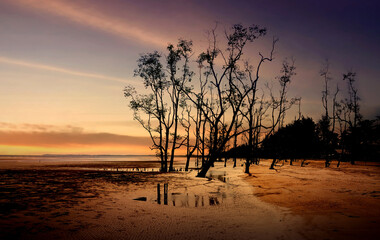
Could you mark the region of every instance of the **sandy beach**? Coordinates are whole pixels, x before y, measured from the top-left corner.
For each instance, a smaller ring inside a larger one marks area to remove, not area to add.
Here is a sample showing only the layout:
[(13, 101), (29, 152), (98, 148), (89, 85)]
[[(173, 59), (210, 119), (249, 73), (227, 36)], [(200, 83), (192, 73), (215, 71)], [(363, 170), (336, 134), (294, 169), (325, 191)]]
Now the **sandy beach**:
[[(134, 163), (116, 162), (42, 164), (36, 165), (14, 164), (12, 168), (1, 163), (1, 180), (0, 203), (1, 208), (0, 239), (171, 239), (175, 238), (186, 239), (357, 239), (355, 234), (364, 234), (362, 239), (374, 239), (380, 232), (375, 228), (379, 222), (379, 202), (376, 189), (379, 189), (379, 175), (374, 166), (359, 166), (361, 171), (352, 170), (344, 165), (341, 170), (325, 169), (310, 164), (306, 167), (290, 166), (277, 167), (277, 171), (267, 170), (267, 161), (262, 161), (260, 165), (251, 167), (253, 175), (249, 176), (242, 174), (243, 168), (223, 167), (223, 163), (217, 163), (210, 173), (210, 177), (205, 179), (195, 177), (197, 171), (169, 173), (143, 172), (127, 172), (122, 170), (155, 168), (157, 163)], [(350, 186), (355, 186), (357, 196), (350, 200), (354, 190), (347, 191)], [(360, 179), (351, 179), (357, 174), (364, 174)], [(164, 184), (168, 184), (168, 193), (164, 195)], [(160, 183), (160, 196), (158, 199), (157, 188)], [(298, 184), (301, 180), (308, 184)], [(327, 187), (324, 181), (331, 182)], [(323, 203), (327, 197), (330, 201)], [(342, 187), (343, 182), (348, 189)]]
[(275, 170), (269, 170), (270, 161), (261, 161), (259, 166), (251, 166), (252, 175), (242, 177), (254, 187), (254, 195), (266, 202), (289, 209), (294, 215), (301, 216), (304, 220), (304, 229), (309, 234), (317, 235), (323, 233), (324, 238), (333, 239), (378, 239), (380, 235), (380, 164), (357, 162), (356, 166), (349, 163), (342, 163), (338, 169), (335, 162), (328, 168), (324, 168), (324, 161), (309, 161), (307, 166), (300, 168), (300, 162), (296, 162), (292, 167), (287, 161), (283, 166), (277, 166)]

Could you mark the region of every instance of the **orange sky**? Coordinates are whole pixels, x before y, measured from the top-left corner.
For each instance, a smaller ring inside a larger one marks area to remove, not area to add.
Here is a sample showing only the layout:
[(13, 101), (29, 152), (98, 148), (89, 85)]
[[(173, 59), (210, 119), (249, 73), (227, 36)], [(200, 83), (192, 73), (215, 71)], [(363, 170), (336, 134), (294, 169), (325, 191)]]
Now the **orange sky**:
[[(268, 36), (258, 42), (255, 49), (248, 49), (245, 58), (254, 59), (258, 51), (267, 52), (273, 34), (281, 38), (276, 50), (274, 62), (264, 67), (262, 83), (274, 81), (284, 57), (292, 57), (296, 59), (297, 72), (288, 96), (302, 97), (303, 113), (316, 119), (322, 114), (320, 99), (322, 88), (319, 70), (322, 61), (328, 57), (332, 64), (333, 83), (340, 82), (342, 72), (352, 68), (358, 72), (358, 85), (363, 104), (362, 110), (365, 115), (372, 117), (380, 112), (379, 85), (379, 36), (377, 14), (370, 9), (376, 9), (369, 3), (341, 2), (319, 1), (315, 3), (294, 2), (285, 4), (281, 1), (168, 1), (79, 0), (2, 0), (0, 4), (0, 83), (0, 154), (42, 154), (46, 153), (111, 154), (155, 154), (149, 149), (150, 141), (145, 131), (134, 121), (123, 94), (123, 87), (132, 83), (139, 91), (143, 90), (141, 80), (132, 76), (139, 54), (156, 50), (163, 52), (169, 42), (174, 43), (180, 37), (194, 40), (196, 54), (207, 45), (205, 32), (218, 22), (222, 31), (233, 23), (258, 24), (268, 27)], [(287, 115), (291, 119), (296, 114), (294, 110)]]

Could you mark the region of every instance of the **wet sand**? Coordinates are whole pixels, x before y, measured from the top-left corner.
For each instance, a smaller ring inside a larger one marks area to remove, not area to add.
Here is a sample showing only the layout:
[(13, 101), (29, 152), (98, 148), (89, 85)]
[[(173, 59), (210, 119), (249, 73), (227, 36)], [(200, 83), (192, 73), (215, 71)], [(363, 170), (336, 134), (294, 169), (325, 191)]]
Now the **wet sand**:
[[(254, 195), (268, 203), (290, 209), (293, 214), (300, 216), (305, 220), (304, 231), (313, 236), (319, 236), (330, 239), (380, 239), (380, 163), (358, 163), (354, 165), (343, 163), (337, 169), (335, 161), (330, 168), (324, 168), (324, 161), (308, 161), (308, 165), (300, 168), (300, 162), (295, 162), (293, 167), (288, 162), (281, 166), (277, 166), (275, 170), (269, 170), (270, 161), (261, 161), (259, 166), (255, 165), (251, 167), (252, 176), (244, 176), (245, 180), (254, 186)], [(304, 238), (313, 239), (309, 238), (306, 234)]]
[[(298, 230), (298, 219), (287, 214), (253, 196), (253, 187), (240, 178), (241, 169), (226, 169), (220, 163), (210, 172), (214, 178), (195, 178), (196, 172), (161, 173), (123, 172), (120, 164), (111, 171), (98, 169), (107, 169), (108, 163), (103, 166), (96, 164), (68, 164), (55, 165), (50, 163), (30, 166), (17, 166), (5, 168), (4, 163), (0, 171), (0, 206), (1, 210), (0, 223), (0, 239), (164, 239), (301, 239)], [(161, 186), (160, 205), (157, 200), (157, 183)], [(168, 183), (168, 191), (165, 198), (163, 187)], [(139, 168), (144, 168), (143, 162)]]
[[(183, 239), (341, 239), (345, 234), (344, 229), (365, 219), (363, 223), (368, 223), (367, 215), (358, 218), (345, 216), (352, 213), (345, 208), (334, 208), (341, 213), (326, 214), (323, 209), (315, 210), (317, 205), (303, 202), (297, 202), (286, 193), (295, 189), (283, 190), (292, 185), (300, 185), (293, 178), (284, 179), (288, 174), (283, 166), (278, 172), (269, 171), (264, 160), (259, 167), (255, 166), (251, 168), (254, 174), (251, 178), (243, 175), (241, 167), (233, 169), (229, 163), (226, 169), (222, 163), (217, 163), (211, 171), (209, 179), (195, 178), (196, 171), (171, 173), (139, 172), (143, 169), (156, 168), (158, 163), (152, 162), (131, 163), (123, 162), (71, 163), (14, 164), (0, 163), (0, 239), (172, 239), (176, 238)], [(304, 179), (312, 175), (307, 171), (330, 171), (309, 165), (300, 172), (296, 171), (289, 175)], [(374, 219), (370, 226), (378, 226), (378, 200), (376, 196), (376, 202), (368, 202), (373, 209), (371, 213)], [(372, 185), (378, 189), (378, 172)], [(354, 181), (369, 181), (364, 177), (358, 176)], [(307, 191), (312, 188), (300, 187), (298, 191)], [(158, 200), (157, 184), (160, 184), (160, 196)], [(324, 175), (316, 175), (314, 181), (322, 181), (319, 177)], [(168, 184), (168, 190), (165, 197), (164, 184)], [(282, 202), (294, 202), (293, 207)], [(339, 220), (342, 217), (351, 221), (346, 222)], [(304, 209), (310, 209), (309, 213), (303, 213)], [(370, 232), (378, 235), (378, 229)], [(301, 203), (299, 212), (295, 207)], [(132, 168), (135, 172), (125, 172)], [(276, 199), (271, 196), (284, 196)], [(339, 191), (346, 191), (336, 186)], [(370, 172), (369, 179), (374, 178)]]

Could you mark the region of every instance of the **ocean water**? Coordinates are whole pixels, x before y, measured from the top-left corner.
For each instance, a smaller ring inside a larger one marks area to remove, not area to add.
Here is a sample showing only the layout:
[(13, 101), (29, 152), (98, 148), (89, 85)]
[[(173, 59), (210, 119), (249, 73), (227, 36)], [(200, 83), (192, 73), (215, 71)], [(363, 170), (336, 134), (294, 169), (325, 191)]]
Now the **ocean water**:
[[(74, 163), (75, 162), (81, 163), (92, 162), (155, 162), (159, 161), (159, 158), (153, 155), (0, 155), (0, 162), (3, 163), (8, 162), (8, 163), (12, 162), (23, 163), (39, 163), (70, 162)], [(186, 159), (184, 156), (175, 156), (175, 162), (180, 163), (185, 163)]]

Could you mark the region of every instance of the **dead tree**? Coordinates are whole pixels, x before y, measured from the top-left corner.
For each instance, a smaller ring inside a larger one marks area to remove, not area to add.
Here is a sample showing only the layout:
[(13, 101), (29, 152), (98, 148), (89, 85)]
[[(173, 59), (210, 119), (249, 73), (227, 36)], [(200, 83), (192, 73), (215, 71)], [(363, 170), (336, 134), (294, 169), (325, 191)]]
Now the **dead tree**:
[[(182, 113), (181, 124), (185, 131), (185, 140), (186, 154), (186, 158), (185, 171), (188, 171), (189, 167), (190, 160), (194, 153), (198, 148), (199, 140), (200, 136), (201, 120), (200, 122), (201, 116), (201, 111), (197, 110), (195, 119), (191, 114), (192, 114), (192, 110), (191, 106), (187, 105), (185, 101), (181, 104), (182, 110), (183, 108)], [(192, 127), (192, 123), (196, 124), (195, 125), (195, 132), (193, 135), (195, 136), (195, 140), (193, 144), (191, 143), (191, 139), (190, 139)]]
[[(178, 44), (176, 48), (171, 44), (169, 44), (168, 48), (169, 53), (166, 60), (167, 62), (167, 68), (169, 73), (171, 86), (171, 91), (169, 94), (171, 101), (173, 112), (171, 116), (171, 121), (167, 123), (169, 127), (174, 127), (172, 134), (172, 144), (170, 157), (170, 161), (169, 172), (174, 170), (173, 166), (175, 153), (175, 150), (181, 147), (185, 140), (179, 144), (177, 141), (180, 137), (178, 136), (179, 114), (180, 108), (179, 104), (183, 95), (182, 90), (187, 89), (187, 85), (191, 80), (191, 79), (194, 74), (190, 69), (189, 64), (190, 57), (192, 53), (192, 41), (188, 41), (180, 39)], [(177, 66), (178, 62), (182, 59), (183, 61), (181, 68)], [(181, 69), (182, 71), (179, 77), (177, 77), (177, 70)]]
[(330, 166), (331, 140), (332, 134), (330, 130), (331, 122), (331, 120), (329, 114), (329, 94), (330, 96), (329, 87), (329, 82), (332, 80), (330, 76), (329, 65), (329, 63), (327, 59), (324, 65), (320, 71), (320, 76), (321, 76), (323, 80), (322, 101), (322, 105), (324, 110), (324, 114), (323, 114), (321, 119), (319, 122), (319, 126), (321, 137), (321, 138), (323, 145), (323, 149), (325, 160), (325, 167), (329, 167)]
[[(266, 136), (266, 138), (270, 136), (283, 126), (284, 122), (285, 116), (286, 111), (290, 109), (295, 102), (295, 98), (288, 100), (287, 97), (287, 90), (292, 78), (296, 73), (295, 72), (294, 60), (293, 58), (289, 64), (288, 59), (284, 59), (281, 71), (282, 75), (277, 78), (280, 85), (279, 97), (278, 98), (274, 96), (272, 90), (270, 89), (271, 100), (270, 104), (271, 112), (271, 121), (272, 123), (269, 131)], [(279, 153), (274, 153), (275, 155), (273, 158), (270, 169), (274, 169), (274, 166), (277, 160), (280, 160), (281, 154)]]
[[(161, 162), (161, 171), (167, 171), (167, 149), (164, 147), (167, 140), (165, 137), (165, 121), (164, 121), (167, 110), (164, 103), (164, 94), (168, 85), (163, 69), (163, 67), (160, 61), (161, 55), (157, 52), (143, 55), (138, 59), (138, 67), (135, 71), (135, 76), (140, 76), (143, 80), (145, 88), (150, 90), (150, 94), (137, 94), (137, 92), (133, 86), (127, 86), (124, 90), (124, 96), (131, 99), (129, 103), (131, 108), (134, 112), (134, 119), (138, 121), (149, 134), (153, 144), (152, 149), (157, 149)], [(141, 113), (146, 115), (145, 119), (141, 117)]]
[[(360, 98), (358, 95), (358, 89), (354, 85), (356, 78), (356, 72), (349, 71), (343, 75), (343, 80), (347, 82), (347, 90), (348, 96), (336, 104), (336, 119), (338, 120), (340, 132), (340, 143), (341, 153), (340, 159), (345, 159), (348, 155), (351, 164), (355, 164), (355, 160), (359, 157), (358, 153), (359, 145), (359, 124), (362, 120), (362, 116), (360, 113), (360, 106), (359, 104)], [(337, 167), (341, 164), (339, 159)]]
[[(205, 68), (205, 74), (209, 79), (209, 83), (213, 88), (215, 92), (212, 97), (215, 97), (215, 101), (210, 102), (202, 101), (201, 106), (204, 117), (209, 124), (210, 128), (210, 146), (208, 155), (208, 159), (203, 165), (201, 170), (198, 174), (199, 177), (204, 177), (209, 169), (220, 155), (228, 142), (231, 139), (235, 136), (234, 127), (237, 120), (237, 116), (243, 103), (247, 97), (247, 95), (252, 93), (253, 89), (252, 85), (246, 88), (246, 82), (242, 82), (248, 78), (238, 78), (236, 77), (242, 61), (241, 59), (245, 46), (259, 37), (265, 35), (267, 29), (254, 25), (248, 28), (236, 23), (232, 28), (231, 32), (225, 34), (227, 42), (227, 46), (225, 50), (220, 49), (217, 45), (217, 41), (216, 28), (210, 32), (210, 45), (208, 49), (199, 55), (198, 62)], [(260, 66), (266, 61), (271, 59), (260, 54), (261, 59), (257, 68), (256, 82), (259, 78)], [(196, 101), (194, 94), (188, 94), (189, 99), (195, 103)], [(221, 68), (218, 69), (217, 59), (221, 59), (223, 63)], [(229, 118), (223, 126), (223, 117)], [(276, 40), (274, 40), (272, 50), (274, 47)], [(219, 131), (225, 127), (225, 131)]]
[(356, 74), (355, 72), (350, 71), (343, 75), (343, 81), (347, 81), (348, 89), (348, 98), (346, 98), (344, 102), (347, 107), (348, 111), (348, 124), (351, 132), (350, 145), (350, 154), (351, 152), (350, 160), (351, 164), (355, 164), (355, 161), (358, 157), (358, 149), (359, 145), (358, 138), (358, 125), (362, 118), (360, 111), (360, 107), (359, 103), (360, 99), (358, 95), (358, 89), (354, 85)]
[[(174, 170), (173, 165), (175, 150), (181, 146), (183, 142), (178, 142), (179, 138), (178, 131), (179, 117), (179, 104), (183, 95), (183, 90), (188, 88), (187, 83), (191, 81), (193, 74), (189, 67), (189, 60), (192, 50), (192, 41), (180, 40), (176, 47), (170, 44), (167, 49), (169, 53), (166, 59), (166, 68), (161, 62), (161, 55), (157, 51), (142, 55), (138, 60), (138, 67), (135, 71), (135, 75), (143, 79), (143, 85), (151, 92), (148, 94), (138, 94), (134, 86), (127, 86), (124, 90), (124, 96), (130, 100), (129, 104), (134, 113), (134, 119), (138, 121), (149, 134), (153, 144), (152, 149), (157, 149), (161, 162), (161, 171), (165, 172)], [(182, 67), (177, 66), (182, 59)], [(170, 155), (170, 165), (168, 169), (168, 159)]]
[[(246, 153), (245, 169), (245, 173), (249, 173), (249, 168), (254, 162), (258, 165), (258, 159), (253, 155), (258, 148), (260, 143), (261, 143), (260, 139), (260, 135), (263, 125), (262, 123), (264, 115), (270, 106), (264, 101), (264, 92), (260, 99), (255, 99), (248, 97), (245, 106), (242, 111), (242, 115), (246, 123), (245, 125), (247, 129), (244, 134), (248, 149), (248, 153)], [(251, 97), (256, 97), (255, 94)]]

